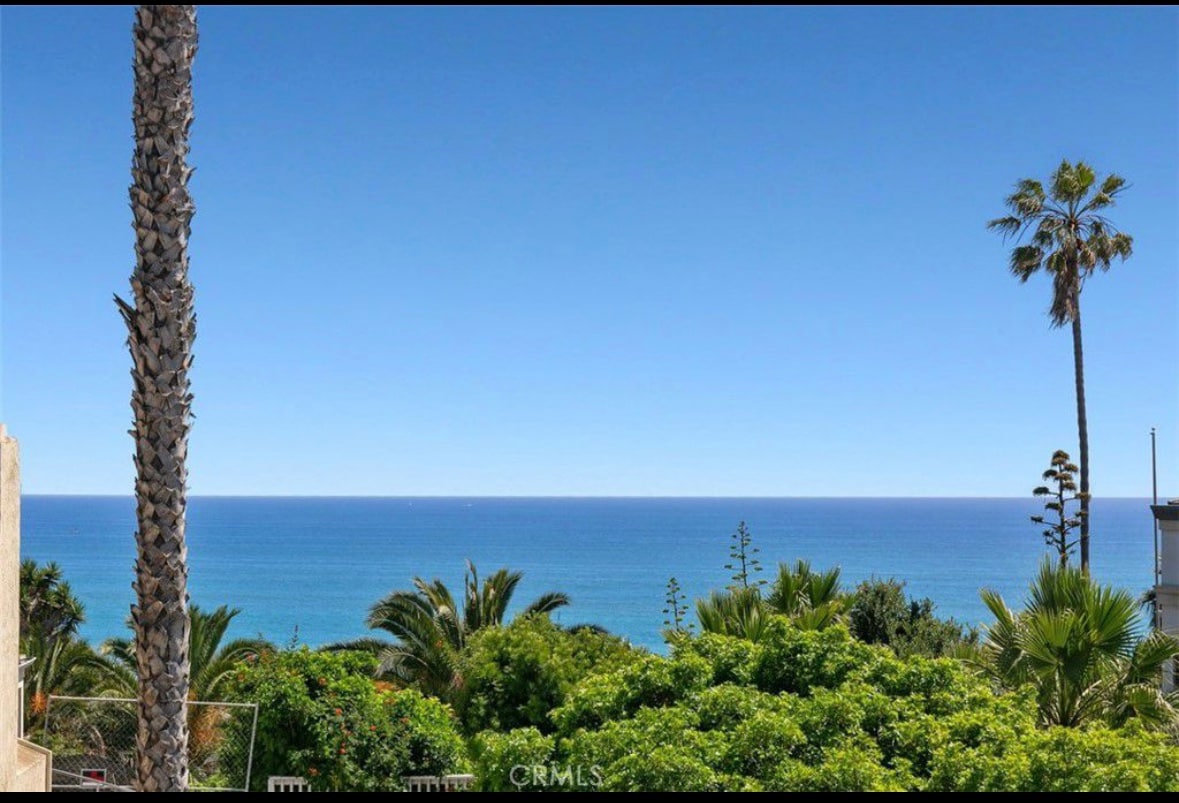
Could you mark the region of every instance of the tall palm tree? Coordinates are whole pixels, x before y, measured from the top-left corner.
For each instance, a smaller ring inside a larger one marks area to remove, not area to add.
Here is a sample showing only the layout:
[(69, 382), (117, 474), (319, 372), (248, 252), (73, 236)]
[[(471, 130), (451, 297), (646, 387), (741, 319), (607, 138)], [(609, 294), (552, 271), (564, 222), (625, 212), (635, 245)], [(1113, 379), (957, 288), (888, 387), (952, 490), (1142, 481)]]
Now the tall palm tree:
[[(212, 611), (204, 611), (194, 604), (189, 607), (190, 631), (189, 651), (191, 671), (188, 700), (209, 702), (223, 699), (223, 689), (238, 664), (273, 649), (273, 645), (262, 639), (236, 639), (224, 644), (224, 637), (233, 619), (240, 613), (240, 609), (220, 606)], [(220, 741), (221, 727), (225, 718), (225, 710), (216, 706), (193, 706), (188, 709), (189, 755), (191, 767), (197, 768), (213, 759)], [(120, 690), (126, 697), (134, 694), (136, 686), (137, 649), (133, 639), (115, 638), (105, 641), (100, 651), (110, 659), (112, 680), (107, 686)]]
[(1041, 270), (1052, 278), (1053, 294), (1049, 315), (1053, 328), (1071, 324), (1073, 346), (1080, 471), (1080, 558), (1082, 571), (1088, 571), (1090, 560), (1090, 504), (1089, 447), (1085, 396), (1080, 297), (1086, 280), (1098, 270), (1107, 271), (1115, 257), (1125, 260), (1132, 252), (1132, 238), (1116, 229), (1104, 213), (1116, 200), (1127, 184), (1123, 178), (1111, 173), (1098, 184), (1096, 173), (1084, 162), (1070, 163), (1066, 160), (1052, 173), (1047, 190), (1037, 179), (1022, 179), (1005, 202), (1012, 214), (988, 222), (988, 227), (1018, 242), (1030, 231), (1030, 240), (1013, 248), (1009, 268), (1022, 283)]
[(1078, 569), (1054, 566), (1050, 559), (1043, 560), (1023, 612), (1012, 612), (998, 593), (984, 589), (981, 597), (997, 621), (987, 629), (986, 640), (973, 660), (1003, 688), (1016, 688), (1029, 683), (1036, 687), (1042, 723), (1076, 727), (1100, 720), (1117, 727), (1133, 716), (1149, 726), (1173, 730), (1178, 724), (1175, 695), (1166, 696), (1160, 692), (1163, 669), (1179, 655), (1179, 640), (1157, 631), (1139, 639), (1138, 601), (1129, 593), (1098, 585)]
[[(446, 699), (462, 684), (458, 669), (460, 655), (470, 637), (481, 629), (501, 626), (515, 591), (523, 576), (521, 572), (500, 569), (480, 583), (476, 567), (468, 560), (461, 607), (442, 580), (427, 581), (418, 576), (413, 579), (414, 590), (394, 591), (373, 606), (367, 619), (368, 627), (387, 631), (398, 640), (392, 644), (378, 639), (364, 639), (334, 647), (370, 649), (382, 659), (379, 670), (382, 676), (403, 683), (416, 685), (425, 693)], [(545, 615), (570, 603), (564, 593), (550, 592), (539, 597), (524, 608), (520, 615)]]
[(136, 635), (138, 680), (137, 785), (141, 791), (184, 791), (188, 785), (186, 705), (189, 682), (189, 631), (185, 529), (188, 432), (191, 418), (190, 369), (195, 328), (192, 287), (189, 281), (187, 246), (194, 207), (187, 188), (191, 170), (187, 165), (188, 135), (193, 116), (191, 69), (197, 46), (197, 25), (194, 5), (145, 5), (137, 8), (133, 29), (134, 53), (133, 117), (135, 146), (130, 193), (136, 236), (136, 263), (131, 279), (133, 305), (115, 297), (128, 329), (132, 361), (137, 514), (136, 605), (131, 609)]

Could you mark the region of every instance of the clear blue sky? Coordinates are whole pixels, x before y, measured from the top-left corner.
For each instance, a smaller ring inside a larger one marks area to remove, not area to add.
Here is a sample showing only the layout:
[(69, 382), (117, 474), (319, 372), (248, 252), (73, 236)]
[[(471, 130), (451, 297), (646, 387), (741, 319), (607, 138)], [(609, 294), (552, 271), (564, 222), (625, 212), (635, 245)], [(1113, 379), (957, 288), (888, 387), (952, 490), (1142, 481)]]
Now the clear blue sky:
[[(1076, 449), (1070, 336), (1047, 326), (1048, 282), (1020, 286), (1006, 271), (1007, 247), (983, 227), (1018, 177), (1046, 175), (1063, 157), (1082, 158), (1133, 183), (1113, 217), (1136, 240), (1133, 260), (1088, 285), (1083, 301), (1095, 494), (1144, 495), (1149, 491), (1148, 428), (1159, 427), (1163, 492), (1179, 493), (1179, 56), (1176, 9), (821, 10), (811, 9), (250, 9), (200, 9), (192, 262), (199, 318), (190, 483), (194, 494), (1026, 495), (1055, 448)], [(22, 440), (28, 493), (130, 493), (129, 359), (111, 293), (125, 293), (133, 256), (129, 209), (131, 8), (5, 8), (2, 15), (3, 193), (3, 418)]]

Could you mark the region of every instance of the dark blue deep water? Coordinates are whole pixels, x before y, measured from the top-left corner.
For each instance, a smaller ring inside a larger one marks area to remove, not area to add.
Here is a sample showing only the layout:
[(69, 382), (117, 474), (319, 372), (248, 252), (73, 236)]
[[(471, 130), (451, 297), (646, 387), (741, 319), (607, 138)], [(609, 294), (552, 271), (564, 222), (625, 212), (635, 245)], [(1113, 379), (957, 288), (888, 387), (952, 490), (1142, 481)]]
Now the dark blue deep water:
[[(776, 561), (804, 557), (821, 567), (839, 565), (848, 584), (873, 575), (907, 580), (910, 592), (934, 599), (940, 614), (974, 624), (987, 620), (977, 592), (983, 586), (996, 588), (1017, 604), (1044, 548), (1037, 529), (1027, 519), (1040, 509), (1034, 499), (877, 499), (307, 498), (195, 498), (188, 516), (192, 600), (206, 608), (226, 603), (242, 609), (232, 635), (261, 635), (286, 644), (298, 628), (299, 641), (313, 645), (366, 634), (363, 622), (369, 604), (390, 590), (407, 587), (414, 574), (460, 584), (465, 559), (472, 558), (484, 573), (505, 565), (526, 573), (516, 599), (524, 601), (548, 590), (562, 590), (574, 601), (558, 617), (564, 623), (595, 622), (640, 644), (659, 648), (666, 580), (674, 574), (691, 597), (727, 584), (728, 536), (742, 518), (749, 523), (769, 578)], [(22, 555), (42, 561), (57, 561), (87, 608), (86, 636), (96, 640), (121, 633), (132, 598), (134, 503), (125, 498), (31, 496), (23, 498)], [(1139, 592), (1151, 583), (1152, 519), (1146, 500), (1097, 499), (1093, 508), (1093, 569), (1099, 579)]]

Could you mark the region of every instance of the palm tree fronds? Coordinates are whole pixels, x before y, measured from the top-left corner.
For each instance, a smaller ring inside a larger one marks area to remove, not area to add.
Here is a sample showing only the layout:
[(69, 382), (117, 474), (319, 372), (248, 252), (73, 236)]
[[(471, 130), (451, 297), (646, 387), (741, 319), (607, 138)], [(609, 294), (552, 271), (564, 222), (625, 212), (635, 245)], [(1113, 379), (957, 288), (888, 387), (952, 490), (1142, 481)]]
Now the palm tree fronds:
[[(479, 630), (502, 625), (514, 594), (522, 578), (522, 573), (501, 568), (481, 581), (476, 565), (468, 561), (464, 579), (461, 609), (447, 586), (439, 579), (428, 582), (419, 577), (413, 578), (413, 591), (394, 591), (373, 605), (366, 620), (370, 628), (384, 630), (394, 637), (394, 642), (370, 639), (332, 646), (336, 648), (360, 647), (379, 655), (378, 676), (408, 685), (417, 685), (423, 692), (446, 699), (463, 684), (458, 672), (459, 658), (470, 637)], [(566, 594), (550, 591), (524, 607), (522, 615), (543, 615), (569, 604)]]

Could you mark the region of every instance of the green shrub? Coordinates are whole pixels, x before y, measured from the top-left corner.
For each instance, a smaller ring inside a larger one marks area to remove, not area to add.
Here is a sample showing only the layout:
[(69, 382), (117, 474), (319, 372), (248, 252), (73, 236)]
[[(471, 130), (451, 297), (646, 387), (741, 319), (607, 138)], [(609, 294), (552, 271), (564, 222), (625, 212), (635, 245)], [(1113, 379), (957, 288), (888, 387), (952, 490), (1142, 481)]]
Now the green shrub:
[(721, 791), (723, 785), (720, 776), (688, 748), (670, 745), (660, 745), (641, 754), (632, 754), (625, 756), (610, 766), (603, 776), (601, 787), (602, 791), (656, 792)]
[(490, 731), (479, 733), (472, 741), (472, 754), (478, 791), (504, 792), (509, 791), (540, 791), (548, 788), (548, 784), (537, 779), (531, 769), (537, 767), (549, 768), (555, 747), (553, 739), (544, 735), (535, 727), (525, 727), (503, 734)]
[[(1140, 790), (1173, 791), (1179, 789), (1179, 748), (1164, 735), (1133, 723), (1116, 731), (1102, 726), (1088, 729), (1037, 728), (1037, 701), (1032, 688), (996, 695), (985, 680), (954, 660), (896, 656), (890, 650), (853, 641), (843, 627), (803, 632), (781, 618), (772, 619), (759, 645), (719, 635), (677, 639), (671, 659), (646, 656), (629, 666), (584, 678), (552, 715), (560, 737), (550, 741), (534, 729), (494, 737), (515, 748), (510, 758), (590, 773), (606, 790), (933, 791)], [(734, 683), (733, 678), (748, 678), (753, 685)], [(510, 755), (503, 745), (495, 756)]]
[(256, 660), (239, 665), (229, 684), (228, 699), (259, 704), (251, 789), (263, 790), (269, 775), (297, 775), (305, 777), (315, 790), (398, 791), (403, 775), (450, 773), (460, 768), (464, 749), (448, 708), (411, 690), (397, 691), (382, 689), (371, 678), (377, 660), (369, 654), (353, 652), (315, 652), (305, 649), (262, 655)]
[(689, 651), (673, 660), (645, 654), (619, 670), (588, 677), (569, 693), (565, 705), (552, 712), (552, 719), (560, 733), (567, 734), (580, 727), (594, 727), (636, 712), (642, 707), (659, 707), (671, 705), (707, 687), (712, 679), (712, 669), (707, 660)]
[(750, 717), (733, 728), (724, 768), (735, 774), (757, 778), (766, 778), (780, 766), (797, 757), (809, 740), (800, 724), (789, 712), (770, 710), (759, 710)]
[(882, 765), (880, 752), (876, 745), (866, 738), (854, 738), (841, 741), (826, 752), (821, 763), (813, 766), (799, 762), (789, 761), (780, 766), (766, 785), (768, 790), (790, 792), (907, 791), (917, 786), (907, 772), (890, 770)]
[(709, 662), (713, 675), (712, 683), (717, 684), (733, 683), (740, 685), (748, 685), (752, 683), (752, 673), (762, 649), (759, 645), (748, 640), (723, 636), (710, 633), (705, 633), (697, 638), (679, 638), (673, 644), (672, 655), (676, 657), (691, 654), (697, 655)]
[(934, 603), (927, 598), (919, 599), (908, 598), (904, 590), (905, 583), (893, 579), (883, 580), (874, 578), (860, 583), (851, 597), (847, 622), (853, 637), (866, 643), (890, 646), (899, 656), (923, 655), (929, 657), (951, 655), (962, 646), (977, 643), (977, 633), (966, 629), (953, 619), (943, 620), (934, 615)]
[(857, 672), (869, 672), (884, 658), (876, 648), (853, 641), (845, 628), (838, 625), (821, 630), (801, 630), (794, 627), (785, 618), (775, 617), (768, 627), (768, 634), (763, 638), (752, 675), (755, 685), (764, 691), (776, 693), (783, 691), (806, 696), (813, 687), (836, 687)]
[(760, 712), (790, 711), (791, 706), (780, 697), (764, 693), (754, 688), (726, 683), (702, 690), (696, 697), (695, 708), (700, 718), (700, 729), (705, 730), (731, 730)]
[(459, 670), (464, 683), (455, 700), (455, 707), (465, 732), (472, 733), (490, 729), (500, 731), (530, 726), (545, 732), (553, 730), (549, 712), (562, 704), (572, 686), (595, 670), (599, 672), (624, 665), (636, 652), (618, 638), (589, 629), (567, 631), (543, 616), (523, 617), (504, 628), (487, 628), (477, 633), (468, 644)]

